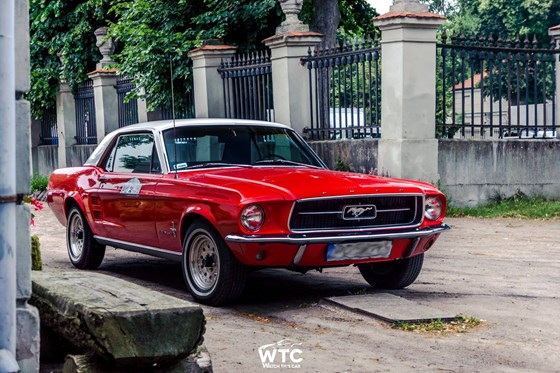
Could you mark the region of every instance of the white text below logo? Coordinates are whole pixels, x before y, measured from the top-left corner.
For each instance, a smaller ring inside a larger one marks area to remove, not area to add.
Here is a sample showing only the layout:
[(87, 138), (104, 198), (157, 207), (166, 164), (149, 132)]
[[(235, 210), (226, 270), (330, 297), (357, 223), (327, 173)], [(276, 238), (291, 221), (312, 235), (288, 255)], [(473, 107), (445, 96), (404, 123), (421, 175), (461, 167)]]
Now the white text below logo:
[(301, 368), (301, 363), (303, 360), (302, 356), (303, 352), (299, 347), (303, 343), (295, 343), (289, 340), (282, 340), (275, 343), (261, 346), (258, 349), (259, 355), (263, 368), (273, 368), (296, 369)]

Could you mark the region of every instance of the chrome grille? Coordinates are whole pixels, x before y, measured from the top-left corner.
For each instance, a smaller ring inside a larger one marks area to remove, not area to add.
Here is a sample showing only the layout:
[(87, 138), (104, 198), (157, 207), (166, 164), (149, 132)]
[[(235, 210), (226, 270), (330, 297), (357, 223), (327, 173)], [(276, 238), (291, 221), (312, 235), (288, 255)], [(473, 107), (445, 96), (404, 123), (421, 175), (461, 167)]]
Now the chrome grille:
[[(359, 229), (370, 229), (388, 227), (420, 225), (423, 213), (423, 195), (390, 195), (378, 196), (358, 196), (331, 198), (322, 198), (297, 201), (293, 208), (290, 220), (290, 230), (295, 231), (343, 230)], [(351, 219), (345, 218), (344, 211), (348, 211), (348, 206), (358, 207), (362, 206), (366, 207), (375, 206), (376, 214), (370, 214), (364, 213), (364, 219), (358, 216)]]

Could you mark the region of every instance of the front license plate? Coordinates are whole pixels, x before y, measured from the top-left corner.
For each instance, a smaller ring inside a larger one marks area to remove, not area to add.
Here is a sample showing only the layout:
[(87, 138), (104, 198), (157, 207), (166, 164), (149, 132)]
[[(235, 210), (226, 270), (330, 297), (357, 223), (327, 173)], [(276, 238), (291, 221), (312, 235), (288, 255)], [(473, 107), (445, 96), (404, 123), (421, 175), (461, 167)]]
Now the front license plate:
[(386, 258), (390, 257), (392, 248), (392, 241), (373, 241), (371, 242), (360, 242), (337, 244), (328, 244), (327, 249), (326, 260), (330, 261), (354, 260), (380, 258)]

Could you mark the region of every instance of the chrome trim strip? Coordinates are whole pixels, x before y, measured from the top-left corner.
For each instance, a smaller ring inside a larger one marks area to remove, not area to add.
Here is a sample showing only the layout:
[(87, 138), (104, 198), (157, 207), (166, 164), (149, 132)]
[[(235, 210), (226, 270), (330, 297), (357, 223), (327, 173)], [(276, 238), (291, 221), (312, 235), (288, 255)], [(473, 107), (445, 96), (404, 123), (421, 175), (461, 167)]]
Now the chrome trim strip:
[[(374, 228), (370, 226), (358, 229), (352, 228), (340, 228), (340, 227), (317, 230), (301, 229), (292, 229), (291, 225), (292, 217), (293, 216), (296, 204), (300, 202), (335, 199), (355, 198), (380, 197), (400, 196), (421, 197), (422, 199), (422, 206), (424, 206), (426, 196), (421, 193), (394, 193), (390, 194), (375, 194), (353, 195), (346, 195), (322, 197), (305, 198), (293, 201), (288, 220), (288, 227), (291, 231), (303, 234), (304, 233), (326, 233), (343, 232), (351, 230), (355, 231), (376, 230), (381, 230), (393, 227), (402, 226), (408, 228), (415, 228), (421, 225), (424, 219), (424, 211), (421, 212), (421, 216), (418, 224), (413, 225), (409, 225), (417, 219), (418, 201), (415, 197), (414, 217), (410, 223), (403, 223), (380, 226)], [(384, 212), (387, 210), (378, 210)], [(310, 212), (309, 214), (314, 214), (314, 212)], [(337, 212), (338, 215), (343, 212)], [(329, 212), (329, 214), (334, 213), (335, 212)], [(298, 214), (303, 215), (303, 212)]]
[[(300, 215), (319, 215), (340, 214), (343, 212), (339, 211), (326, 211), (322, 212), (302, 212), (298, 214)], [(408, 211), (412, 210), (409, 208), (403, 208), (399, 209), (393, 209), (377, 210), (378, 213), (395, 212)]]
[(99, 236), (93, 236), (99, 243), (111, 246), (117, 248), (129, 251), (137, 252), (158, 257), (175, 260), (181, 260), (182, 253), (179, 253), (168, 250), (165, 250), (149, 246), (138, 244), (128, 242)]
[(408, 208), (402, 208), (398, 209), (389, 209), (381, 210), (377, 210), (378, 213), (383, 212), (396, 212), (409, 211), (412, 209)]
[(298, 245), (304, 245), (316, 243), (337, 243), (346, 242), (367, 241), (385, 239), (391, 239), (389, 240), (412, 238), (423, 237), (441, 233), (452, 228), (444, 223), (438, 226), (428, 228), (408, 230), (399, 232), (379, 233), (373, 233), (356, 235), (348, 234), (335, 235), (313, 236), (308, 237), (302, 234), (298, 235), (271, 236), (261, 235), (226, 235), (225, 240), (229, 242), (240, 243), (284, 243)]
[(293, 261), (293, 265), (298, 266), (304, 254), (307, 247), (307, 245), (301, 245), (298, 250), (295, 256)]
[(297, 202), (313, 201), (320, 200), (336, 199), (351, 198), (358, 198), (377, 197), (400, 196), (408, 196), (421, 197), (425, 195), (421, 193), (390, 193), (384, 194), (380, 193), (378, 194), (355, 194), (341, 195), (322, 197), (303, 198), (296, 201)]

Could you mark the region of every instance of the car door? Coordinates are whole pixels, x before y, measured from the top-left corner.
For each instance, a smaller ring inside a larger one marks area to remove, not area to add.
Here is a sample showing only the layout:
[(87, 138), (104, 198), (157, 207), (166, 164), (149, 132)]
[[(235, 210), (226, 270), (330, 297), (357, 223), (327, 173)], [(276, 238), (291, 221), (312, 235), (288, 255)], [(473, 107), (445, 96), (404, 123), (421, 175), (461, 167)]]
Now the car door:
[(120, 135), (116, 141), (114, 147), (106, 161), (104, 168), (105, 172), (99, 176), (100, 185), (98, 191), (99, 202), (101, 206), (104, 229), (108, 239), (144, 246), (157, 247), (158, 243), (155, 228), (154, 216), (155, 212), (154, 197), (155, 186), (162, 176), (158, 153), (154, 145), (154, 135), (150, 133), (133, 133)]

